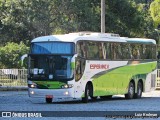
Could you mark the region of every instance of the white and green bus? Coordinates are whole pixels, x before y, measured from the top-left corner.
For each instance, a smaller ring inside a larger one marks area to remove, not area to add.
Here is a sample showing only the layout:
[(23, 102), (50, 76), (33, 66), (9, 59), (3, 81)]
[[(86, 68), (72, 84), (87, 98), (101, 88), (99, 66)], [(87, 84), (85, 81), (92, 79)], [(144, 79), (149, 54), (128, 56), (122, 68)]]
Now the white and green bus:
[(99, 97), (103, 99), (110, 98), (114, 95), (122, 94), (128, 99), (137, 98), (141, 98), (142, 92), (153, 91), (155, 87), (156, 73), (156, 68), (157, 64), (156, 59), (156, 44), (155, 40), (150, 39), (121, 37), (116, 34), (102, 33), (83, 32), (79, 33), (73, 33), (61, 35), (55, 35), (39, 37), (32, 40), (30, 54), (28, 54), (29, 60), (28, 71), (28, 77), (29, 97), (40, 97), (45, 99), (47, 103), (51, 103), (53, 99), (74, 98), (82, 98), (82, 102), (88, 102), (88, 99), (95, 99)]

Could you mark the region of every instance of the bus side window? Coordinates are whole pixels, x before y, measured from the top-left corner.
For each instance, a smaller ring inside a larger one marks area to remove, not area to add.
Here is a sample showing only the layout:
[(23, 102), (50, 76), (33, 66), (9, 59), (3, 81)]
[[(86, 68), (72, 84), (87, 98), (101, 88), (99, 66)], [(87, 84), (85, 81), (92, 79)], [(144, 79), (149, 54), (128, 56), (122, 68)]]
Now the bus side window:
[(87, 46), (88, 48), (87, 51), (88, 53), (87, 56), (88, 54), (87, 58), (92, 59), (99, 59), (99, 47), (97, 43), (98, 42), (87, 42)]
[(81, 41), (79, 42), (78, 42), (77, 46), (77, 50), (78, 56), (86, 58), (87, 54), (86, 51), (85, 42)]
[(115, 54), (114, 47), (114, 43), (111, 43), (111, 45), (110, 49), (111, 53), (110, 52), (111, 56), (111, 59), (115, 59)]
[(121, 44), (122, 55), (122, 59), (130, 59), (129, 48), (128, 49), (128, 44), (124, 43)]
[[(121, 46), (122, 48), (121, 43), (116, 43), (115, 46), (116, 44), (115, 49), (117, 54), (116, 55), (117, 60), (118, 59), (122, 59), (123, 58), (122, 54), (122, 51)], [(116, 50), (116, 48), (117, 48), (117, 49)]]
[(80, 64), (81, 64), (79, 60), (76, 61), (76, 62), (75, 75), (76, 73), (75, 78), (75, 80), (78, 81), (80, 79), (81, 75), (81, 69)]
[[(156, 59), (157, 58), (156, 53), (156, 45), (152, 45), (152, 59)], [(159, 57), (160, 57), (160, 56), (159, 55)]]
[(81, 78), (84, 72), (85, 68), (85, 59), (76, 58), (76, 62), (75, 65), (76, 63), (75, 68), (75, 81), (79, 81)]
[(152, 59), (152, 46), (151, 45), (147, 45), (146, 48), (146, 59)]
[(98, 53), (99, 51), (99, 59), (104, 59), (104, 56), (103, 51), (104, 53), (103, 47), (103, 43), (101, 42), (99, 43), (98, 44), (99, 49), (98, 47), (99, 50)]
[(107, 42), (105, 42), (104, 45), (105, 50), (104, 53), (105, 57), (103, 58), (107, 59), (111, 59), (111, 43)]
[(111, 49), (112, 59), (116, 59), (114, 60), (118, 59), (122, 59), (122, 55), (120, 43), (111, 43)]
[(127, 44), (128, 48), (129, 59), (133, 59), (132, 48), (131, 44)]
[(132, 54), (132, 59), (140, 59), (140, 55), (139, 46), (138, 44), (131, 44)]
[(139, 59), (141, 58), (140, 55), (141, 57), (140, 52), (140, 46), (141, 45), (137, 44), (137, 59)]
[(160, 57), (160, 51), (158, 51), (157, 54), (157, 58), (159, 61)]
[(106, 59), (107, 58), (106, 53), (105, 43), (103, 42), (101, 42), (102, 52), (101, 50), (103, 59)]
[(139, 45), (140, 57), (140, 59), (143, 59), (143, 45), (141, 45), (143, 44)]
[(143, 59), (152, 59), (152, 46), (150, 45), (143, 45)]
[(145, 59), (145, 49), (146, 49), (144, 44), (143, 46), (142, 44), (142, 59)]

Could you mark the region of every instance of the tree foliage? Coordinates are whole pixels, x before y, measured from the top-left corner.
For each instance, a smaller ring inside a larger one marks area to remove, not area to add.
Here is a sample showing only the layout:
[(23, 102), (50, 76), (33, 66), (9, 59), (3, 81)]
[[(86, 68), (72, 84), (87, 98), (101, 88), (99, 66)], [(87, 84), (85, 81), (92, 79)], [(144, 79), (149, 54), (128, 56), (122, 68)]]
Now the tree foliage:
[(21, 59), (20, 59), (22, 55), (28, 53), (29, 51), (29, 47), (28, 47), (22, 42), (20, 42), (20, 44), (15, 43), (11, 42), (8, 42), (4, 47), (0, 47), (0, 66), (1, 70), (3, 68), (19, 68), (23, 67), (21, 65)]
[(114, 0), (113, 1), (107, 0), (108, 10), (107, 9), (107, 14), (106, 18), (107, 18), (106, 22), (107, 26), (106, 27), (108, 28), (107, 31), (117, 33), (121, 34), (119, 35), (137, 37), (144, 36), (144, 24), (145, 22), (144, 17), (142, 11), (140, 11), (138, 10), (138, 6), (133, 1), (119, 0), (118, 1)]
[[(45, 35), (47, 35), (51, 33), (53, 28), (56, 24), (54, 21), (56, 19), (56, 15), (58, 15), (58, 14), (55, 8), (54, 3), (55, 0), (47, 0), (49, 1), (41, 0), (25, 0), (27, 1), (21, 0), (11, 0), (13, 1), (7, 0), (1, 0), (1, 6), (0, 6), (2, 14), (1, 17), (1, 24), (3, 24), (2, 31), (1, 29), (2, 34), (3, 34), (8, 37), (10, 41), (18, 42), (23, 41), (30, 40), (38, 36)], [(1, 38), (4, 39), (5, 39), (5, 37)]]
[(156, 29), (160, 24), (160, 0), (155, 0), (155, 1), (151, 3), (150, 8), (151, 16), (152, 16)]
[[(91, 31), (100, 32), (100, 18), (101, 13), (100, 8), (100, 1), (96, 0), (86, 0), (88, 1), (80, 0), (23, 0), (0, 0), (0, 9), (1, 11), (0, 16), (1, 20), (0, 25), (0, 33), (1, 38), (0, 39), (2, 42), (11, 41), (17, 42), (24, 41), (31, 40), (36, 37), (44, 35), (54, 34), (61, 33), (65, 33), (81, 31)], [(128, 36), (139, 37), (139, 36), (144, 37), (144, 30), (146, 21), (143, 9), (139, 10), (138, 4), (144, 4), (144, 0), (106, 0), (106, 32), (112, 32), (117, 33), (124, 36)]]

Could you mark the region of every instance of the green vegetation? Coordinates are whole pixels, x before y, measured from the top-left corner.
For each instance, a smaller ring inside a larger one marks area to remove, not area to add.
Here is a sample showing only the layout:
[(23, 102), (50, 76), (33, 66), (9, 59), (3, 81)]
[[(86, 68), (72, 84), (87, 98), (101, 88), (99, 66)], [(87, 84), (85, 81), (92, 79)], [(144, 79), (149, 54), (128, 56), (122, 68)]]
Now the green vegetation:
[(155, 0), (155, 1), (151, 3), (150, 9), (151, 15), (153, 19), (155, 27), (157, 28), (160, 24), (160, 0)]
[[(47, 0), (0, 0), (0, 41), (1, 45), (0, 52), (0, 68), (16, 67), (20, 68), (19, 63), (21, 53), (27, 53), (29, 44), (32, 39), (36, 37), (41, 36), (53, 34), (57, 34), (73, 32), (84, 31), (89, 31), (100, 32), (100, 20), (101, 22), (100, 0)], [(119, 36), (138, 37), (152, 38), (158, 40), (157, 34), (154, 30), (160, 23), (159, 16), (160, 10), (158, 6), (160, 0), (151, 1), (153, 0), (106, 0), (106, 32), (111, 33), (116, 33), (121, 35)], [(5, 48), (10, 44), (15, 44), (19, 44), (17, 48), (13, 45), (13, 48)], [(11, 54), (12, 49), (16, 49), (14, 54)], [(24, 49), (23, 45), (27, 45)], [(151, 3), (151, 8), (149, 7)], [(17, 50), (22, 47), (22, 49)]]
[(29, 47), (28, 47), (22, 42), (20, 42), (20, 44), (15, 43), (11, 42), (8, 42), (4, 47), (0, 47), (0, 69), (5, 68), (19, 68), (23, 67), (21, 65), (21, 59), (20, 59), (23, 54), (28, 53), (29, 49)]

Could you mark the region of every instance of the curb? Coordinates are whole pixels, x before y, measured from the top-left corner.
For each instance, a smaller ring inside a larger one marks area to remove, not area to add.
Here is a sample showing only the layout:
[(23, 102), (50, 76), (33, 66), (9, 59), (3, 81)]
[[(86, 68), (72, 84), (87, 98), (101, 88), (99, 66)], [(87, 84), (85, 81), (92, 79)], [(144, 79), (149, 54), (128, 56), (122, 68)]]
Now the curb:
[(0, 86), (0, 91), (24, 91), (28, 90), (28, 87), (26, 86)]

